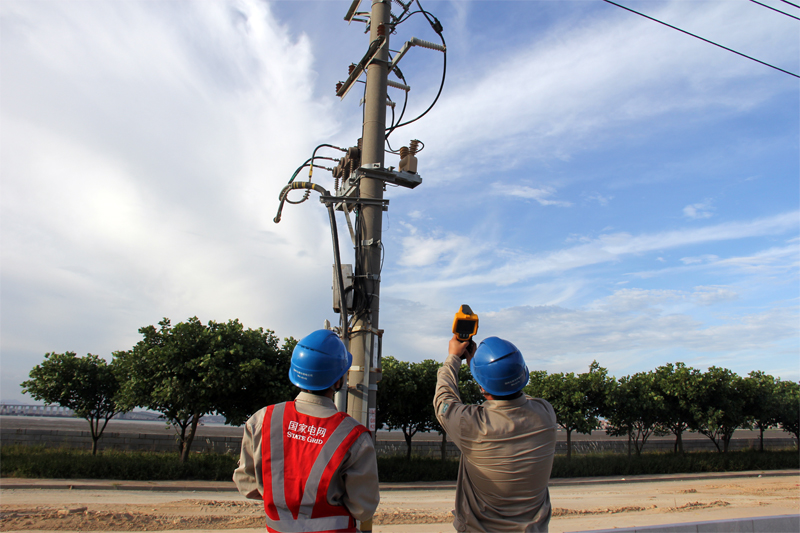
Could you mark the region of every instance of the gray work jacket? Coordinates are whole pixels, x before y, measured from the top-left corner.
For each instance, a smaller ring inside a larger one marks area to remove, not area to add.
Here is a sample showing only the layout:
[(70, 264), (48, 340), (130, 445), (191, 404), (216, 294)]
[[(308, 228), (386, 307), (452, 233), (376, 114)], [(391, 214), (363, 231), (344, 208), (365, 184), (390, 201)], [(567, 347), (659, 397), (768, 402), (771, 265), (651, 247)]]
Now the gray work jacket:
[(555, 449), (557, 423), (554, 410), (547, 401), (523, 395), (513, 400), (489, 400), (479, 406), (462, 404), (458, 390), (458, 372), (462, 362), (458, 356), (450, 354), (439, 371), (433, 405), (439, 422), (462, 453), (457, 481), (454, 526), (456, 530), (474, 532), (547, 531), (551, 513), (548, 485)]

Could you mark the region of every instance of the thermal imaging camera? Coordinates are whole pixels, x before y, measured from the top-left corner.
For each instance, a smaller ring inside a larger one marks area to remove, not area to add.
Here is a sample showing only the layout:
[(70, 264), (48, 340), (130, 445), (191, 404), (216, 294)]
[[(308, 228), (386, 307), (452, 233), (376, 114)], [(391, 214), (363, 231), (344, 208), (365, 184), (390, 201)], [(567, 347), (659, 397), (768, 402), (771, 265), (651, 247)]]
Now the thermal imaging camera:
[(463, 342), (467, 342), (477, 333), (479, 320), (477, 314), (473, 313), (469, 305), (463, 304), (456, 313), (453, 324), (453, 333), (456, 334), (458, 339)]

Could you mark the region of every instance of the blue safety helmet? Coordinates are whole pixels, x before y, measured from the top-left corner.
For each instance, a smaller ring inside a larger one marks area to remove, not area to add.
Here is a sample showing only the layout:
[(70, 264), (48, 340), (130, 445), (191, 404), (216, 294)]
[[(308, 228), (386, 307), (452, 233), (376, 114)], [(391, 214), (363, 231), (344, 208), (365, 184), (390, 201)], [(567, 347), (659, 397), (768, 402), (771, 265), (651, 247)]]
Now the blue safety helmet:
[(480, 386), (488, 393), (493, 396), (504, 396), (513, 394), (522, 390), (529, 380), (529, 372), (521, 353), (512, 343), (497, 337), (488, 337), (480, 343), (470, 363), (470, 368), (473, 376)]
[(333, 331), (322, 329), (313, 332), (298, 342), (293, 351), (289, 373), (289, 379), (293, 384), (302, 389), (314, 391), (321, 391), (330, 388), (345, 374), (352, 364), (352, 355), (348, 352), (340, 339)]

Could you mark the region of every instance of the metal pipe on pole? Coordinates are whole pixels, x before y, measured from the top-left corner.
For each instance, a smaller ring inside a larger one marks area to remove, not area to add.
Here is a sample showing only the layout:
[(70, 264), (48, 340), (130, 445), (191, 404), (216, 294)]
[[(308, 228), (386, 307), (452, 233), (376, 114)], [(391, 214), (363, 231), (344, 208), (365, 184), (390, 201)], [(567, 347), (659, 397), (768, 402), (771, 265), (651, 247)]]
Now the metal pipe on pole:
[[(372, 371), (381, 363), (375, 360), (379, 321), (382, 221), (384, 182), (379, 179), (364, 177), (360, 180), (359, 197), (366, 199), (375, 199), (380, 201), (361, 204), (361, 234), (355, 236), (363, 253), (357, 258), (355, 276), (362, 280), (366, 298), (370, 305), (365, 313), (355, 317), (350, 333), (350, 350), (353, 356), (353, 365), (349, 373), (348, 386), (347, 412), (373, 432), (374, 439), (377, 384), (377, 372)], [(367, 68), (362, 136), (363, 142), (361, 157), (361, 167), (384, 168), (387, 90), (391, 0), (372, 0), (370, 23), (370, 44), (382, 36), (384, 40), (379, 50)]]

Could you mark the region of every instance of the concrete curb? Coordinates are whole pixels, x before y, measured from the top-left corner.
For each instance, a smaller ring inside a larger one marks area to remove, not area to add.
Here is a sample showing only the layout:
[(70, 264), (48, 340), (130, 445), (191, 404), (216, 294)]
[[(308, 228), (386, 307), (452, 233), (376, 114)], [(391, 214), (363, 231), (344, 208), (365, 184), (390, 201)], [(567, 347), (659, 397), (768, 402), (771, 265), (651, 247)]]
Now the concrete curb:
[[(1, 478), (0, 483), (0, 490), (23, 490), (28, 489), (51, 490), (116, 490), (139, 491), (189, 492), (237, 492), (234, 482), (195, 481), (191, 480), (165, 481), (135, 481), (111, 480), (10, 478)], [(776, 470), (774, 471), (760, 471), (705, 473), (648, 475), (619, 477), (618, 476), (583, 478), (559, 478), (550, 480), (550, 486), (559, 486), (626, 483), (697, 480), (698, 479), (728, 479), (740, 477), (761, 477), (800, 476), (800, 470)], [(380, 491), (417, 490), (455, 490), (456, 484), (453, 480), (444, 482), (380, 483)]]
[(729, 533), (736, 532), (759, 533), (792, 533), (800, 530), (800, 515), (779, 515), (773, 516), (734, 519), (671, 524), (651, 526), (580, 531), (574, 533)]

